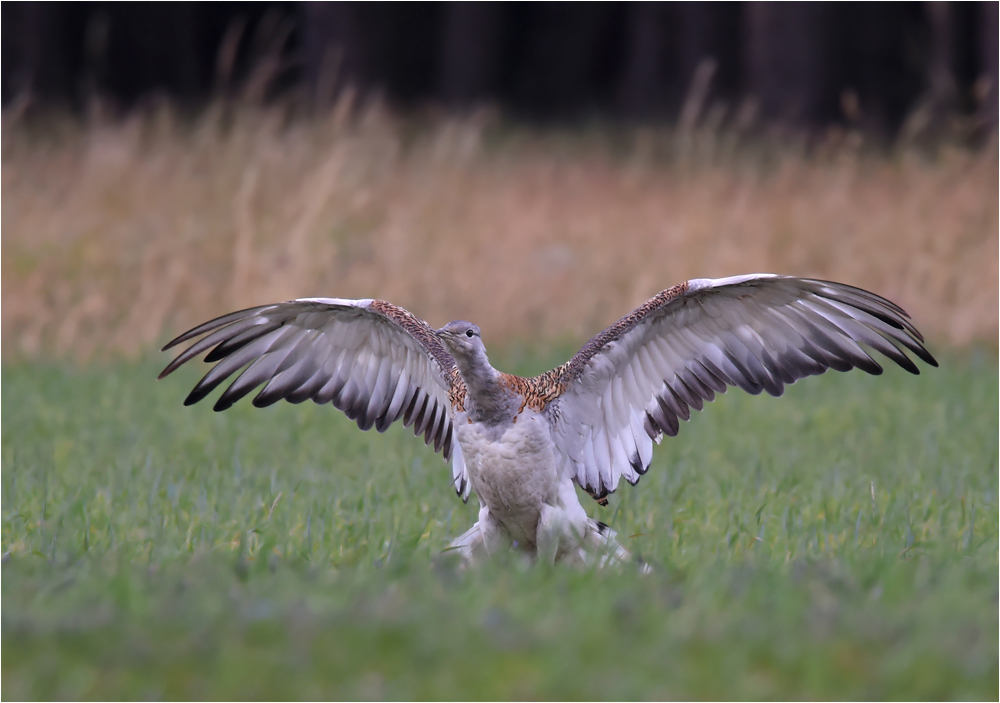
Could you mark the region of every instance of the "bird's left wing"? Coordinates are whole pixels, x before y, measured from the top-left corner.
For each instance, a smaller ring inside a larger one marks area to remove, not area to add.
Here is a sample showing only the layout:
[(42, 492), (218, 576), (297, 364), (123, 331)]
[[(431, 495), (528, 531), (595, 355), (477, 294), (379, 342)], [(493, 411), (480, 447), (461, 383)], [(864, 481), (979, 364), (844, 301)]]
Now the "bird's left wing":
[(200, 353), (210, 350), (204, 361), (217, 363), (190, 392), (184, 405), (196, 404), (245, 365), (246, 369), (232, 382), (215, 403), (214, 410), (223, 411), (264, 383), (252, 402), (261, 408), (283, 399), (296, 404), (311, 399), (317, 403), (332, 403), (365, 430), (375, 427), (380, 433), (399, 418), (452, 462), (455, 489), (466, 500), (470, 489), (461, 453), (453, 436), (452, 417), (464, 405), (465, 387), (453, 359), (432, 329), (423, 321), (402, 308), (380, 300), (306, 298), (234, 312), (207, 322), (170, 341), (163, 350), (197, 338), (162, 371), (161, 379)]
[(901, 308), (875, 294), (844, 284), (766, 274), (754, 274), (723, 279), (695, 279), (663, 291), (590, 341), (572, 360), (532, 381), (551, 399), (546, 406), (563, 469), (598, 501), (616, 489), (621, 476), (634, 485), (650, 465), (653, 443), (678, 432), (679, 422), (732, 385), (753, 393), (781, 394), (785, 385), (805, 376), (820, 374), (829, 368), (844, 371), (857, 367), (876, 375), (883, 370), (858, 342), (885, 355), (911, 373), (920, 373), (902, 349), (907, 349), (932, 366), (938, 365), (922, 344), (923, 339)]

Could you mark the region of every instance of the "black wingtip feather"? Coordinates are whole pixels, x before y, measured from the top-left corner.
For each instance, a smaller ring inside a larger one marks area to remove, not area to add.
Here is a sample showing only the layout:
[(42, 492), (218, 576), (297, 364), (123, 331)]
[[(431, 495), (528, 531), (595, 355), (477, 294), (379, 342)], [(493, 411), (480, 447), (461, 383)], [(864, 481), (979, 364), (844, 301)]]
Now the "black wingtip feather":
[(873, 376), (879, 376), (883, 374), (884, 370), (882, 366), (873, 360), (872, 365), (870, 366), (859, 366), (862, 370)]
[(214, 388), (214, 384), (211, 388), (205, 388), (198, 384), (188, 395), (183, 402), (184, 406), (190, 406), (199, 402), (209, 395)]
[(384, 433), (392, 423), (394, 418), (390, 418), (386, 413), (384, 413), (375, 419), (375, 427), (376, 431), (380, 433)]
[(929, 365), (936, 368), (939, 366), (937, 361), (926, 348), (917, 344), (917, 348), (912, 350), (923, 361)]
[(895, 356), (891, 358), (901, 367), (912, 374), (916, 375), (920, 374), (919, 368), (914, 363), (906, 354), (900, 351), (898, 357)]
[(640, 476), (644, 475), (648, 469), (648, 465), (644, 466), (640, 456), (637, 451), (630, 456), (630, 464), (637, 474)]
[(235, 400), (228, 398), (224, 395), (213, 405), (213, 412), (221, 412), (229, 409), (234, 404)]
[(251, 402), (254, 407), (259, 408), (269, 407), (282, 399), (280, 394), (266, 393), (262, 391), (255, 396)]

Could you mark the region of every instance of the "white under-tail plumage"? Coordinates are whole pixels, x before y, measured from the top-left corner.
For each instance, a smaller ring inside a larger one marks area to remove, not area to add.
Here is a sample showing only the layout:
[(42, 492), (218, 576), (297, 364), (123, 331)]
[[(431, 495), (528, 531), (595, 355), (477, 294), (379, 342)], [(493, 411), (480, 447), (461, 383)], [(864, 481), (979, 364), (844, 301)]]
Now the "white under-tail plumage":
[(902, 308), (872, 293), (839, 283), (755, 273), (726, 279), (695, 279), (663, 291), (592, 339), (568, 363), (531, 379), (499, 372), (490, 365), (477, 325), (456, 320), (436, 331), (404, 309), (384, 301), (308, 298), (234, 312), (201, 325), (172, 340), (164, 349), (201, 337), (164, 368), (161, 378), (205, 350), (207, 362), (218, 362), (192, 390), (184, 405), (200, 401), (239, 369), (247, 367), (216, 401), (215, 410), (223, 410), (264, 383), (252, 403), (260, 408), (278, 401), (332, 403), (366, 430), (374, 426), (381, 431), (400, 419), (452, 464), (452, 485), (464, 501), (475, 491), (481, 507), (477, 524), (453, 542), (450, 549), (473, 561), (511, 546), (536, 559), (585, 563), (625, 560), (628, 556), (609, 527), (587, 516), (573, 484), (579, 485), (603, 506), (622, 478), (634, 485), (650, 466), (654, 444), (677, 433), (680, 422), (730, 386), (780, 396), (785, 385), (809, 375), (859, 368), (875, 375), (883, 370), (861, 344), (916, 374), (920, 372), (904, 349), (933, 366), (937, 364)]

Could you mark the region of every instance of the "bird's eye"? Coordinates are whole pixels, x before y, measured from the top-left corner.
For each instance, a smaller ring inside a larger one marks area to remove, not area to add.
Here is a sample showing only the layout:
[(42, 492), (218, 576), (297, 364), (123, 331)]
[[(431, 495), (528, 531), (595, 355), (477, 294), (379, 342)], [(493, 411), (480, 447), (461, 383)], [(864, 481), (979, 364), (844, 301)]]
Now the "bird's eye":
[(467, 330), (466, 335), (467, 337), (472, 338), (474, 335), (474, 333), (472, 329), (471, 328)]

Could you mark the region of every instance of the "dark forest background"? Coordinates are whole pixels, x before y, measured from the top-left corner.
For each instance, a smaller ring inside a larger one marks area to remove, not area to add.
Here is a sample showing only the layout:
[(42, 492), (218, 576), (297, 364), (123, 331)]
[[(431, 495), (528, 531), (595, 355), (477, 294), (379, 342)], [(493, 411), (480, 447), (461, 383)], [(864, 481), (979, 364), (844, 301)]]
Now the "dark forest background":
[(912, 114), (965, 116), (988, 128), (997, 122), (998, 2), (867, 3), (502, 3), (378, 3), (330, 2), (286, 3), (203, 3), (5, 2), (2, 6), (2, 103), (80, 108), (97, 96), (127, 108), (158, 94), (194, 107), (220, 95), (238, 93), (264, 100), (295, 95), (322, 109), (348, 86), (362, 95), (377, 95), (401, 109), (436, 105), (458, 110), (489, 103), (517, 116), (535, 119), (577, 120), (594, 116), (646, 120), (680, 120), (687, 97), (752, 110), (758, 119), (804, 127), (850, 122), (878, 132), (893, 133)]

